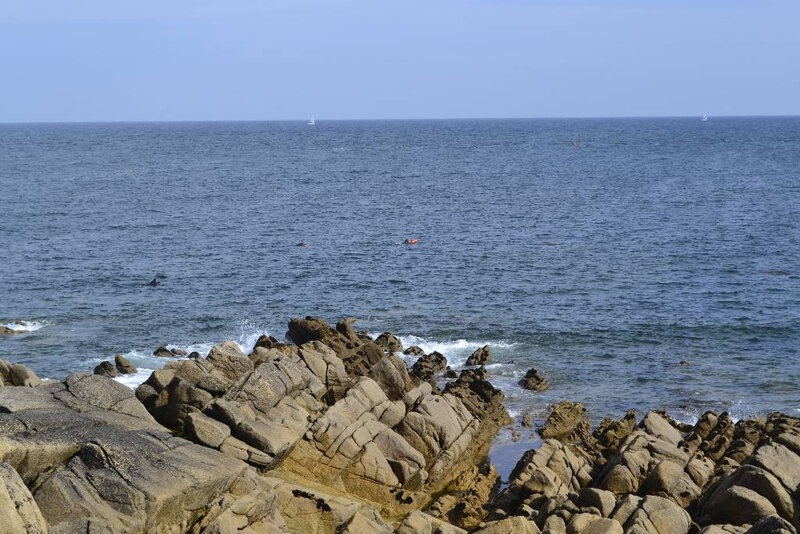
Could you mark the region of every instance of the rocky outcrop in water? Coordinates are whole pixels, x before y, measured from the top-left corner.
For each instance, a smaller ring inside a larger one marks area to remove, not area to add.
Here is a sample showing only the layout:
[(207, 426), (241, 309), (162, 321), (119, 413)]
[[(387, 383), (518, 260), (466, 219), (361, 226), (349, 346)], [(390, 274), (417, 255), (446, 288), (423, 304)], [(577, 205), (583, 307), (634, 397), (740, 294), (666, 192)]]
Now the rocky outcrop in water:
[[(300, 533), (439, 532), (590, 534), (600, 533), (707, 534), (795, 533), (800, 515), (800, 420), (779, 413), (762, 420), (733, 422), (727, 414), (706, 413), (692, 426), (679, 424), (660, 412), (650, 412), (639, 420), (632, 411), (619, 420), (605, 419), (593, 430), (581, 403), (559, 402), (541, 427), (542, 446), (523, 453), (505, 486), (486, 455), (499, 429), (511, 422), (503, 405), (503, 393), (490, 384), (485, 367), (465, 369), (441, 391), (430, 383), (446, 364), (434, 356), (414, 371), (389, 349), (354, 331), (349, 320), (332, 327), (319, 318), (293, 319), (288, 328), (292, 345), (264, 336), (249, 355), (231, 341), (214, 347), (206, 357), (169, 361), (134, 392), (102, 374), (75, 373), (61, 381), (40, 381), (29, 369), (0, 360), (0, 532)], [(117, 371), (119, 360), (102, 368)]]
[(474, 351), (468, 358), (466, 362), (466, 366), (474, 366), (485, 365), (491, 361), (492, 357), (490, 346), (486, 345)]
[(518, 382), (523, 388), (534, 391), (539, 392), (547, 390), (550, 386), (548, 381), (537, 369), (529, 369), (526, 373), (524, 377)]

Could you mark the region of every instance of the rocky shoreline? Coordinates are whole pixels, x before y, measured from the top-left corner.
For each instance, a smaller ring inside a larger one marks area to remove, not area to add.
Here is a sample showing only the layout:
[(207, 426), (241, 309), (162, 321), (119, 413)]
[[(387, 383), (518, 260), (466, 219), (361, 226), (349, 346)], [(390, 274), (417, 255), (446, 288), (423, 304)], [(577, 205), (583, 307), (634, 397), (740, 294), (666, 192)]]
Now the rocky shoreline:
[[(74, 373), (62, 381), (41, 381), (29, 368), (0, 362), (0, 533), (147, 532), (170, 533), (364, 533), (536, 533), (571, 534), (630, 533), (689, 534), (795, 533), (800, 521), (800, 420), (777, 412), (761, 420), (733, 421), (727, 414), (705, 413), (695, 425), (678, 424), (662, 411), (603, 421), (593, 429), (580, 403), (560, 402), (536, 431), (544, 442), (521, 455), (508, 480), (503, 482), (487, 456), (498, 430), (512, 423), (503, 404), (503, 393), (490, 384), (483, 365), (491, 358), (488, 346), (476, 351), (473, 367), (455, 374), (441, 354), (405, 349), (420, 357), (411, 368), (395, 354), (404, 349), (396, 337), (386, 333), (374, 340), (345, 320), (331, 326), (319, 318), (291, 319), (285, 343), (264, 335), (248, 355), (231, 341), (214, 347), (207, 356), (170, 360), (134, 391), (106, 376), (126, 370), (125, 360), (98, 366), (96, 374)], [(532, 370), (531, 390), (547, 383)]]

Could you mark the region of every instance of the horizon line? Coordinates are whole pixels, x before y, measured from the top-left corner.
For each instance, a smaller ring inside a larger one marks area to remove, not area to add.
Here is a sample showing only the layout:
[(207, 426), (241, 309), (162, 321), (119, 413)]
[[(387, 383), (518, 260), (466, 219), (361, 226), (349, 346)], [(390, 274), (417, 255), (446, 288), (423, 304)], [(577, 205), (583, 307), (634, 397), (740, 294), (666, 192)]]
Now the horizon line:
[[(372, 122), (437, 121), (481, 121), (520, 120), (625, 120), (648, 119), (691, 119), (703, 117), (705, 115), (615, 115), (599, 116), (551, 116), (529, 117), (434, 117), (424, 118), (420, 117), (410, 118), (342, 118), (320, 119), (315, 117), (316, 122)], [(218, 123), (284, 123), (307, 122), (308, 117), (293, 119), (182, 119), (178, 120), (162, 119), (104, 120), (44, 120), (22, 121), (0, 121), (0, 125), (94, 124), (143, 124)], [(773, 118), (798, 118), (800, 114), (781, 114), (777, 115), (767, 114), (735, 114), (733, 115), (707, 115), (709, 119)]]

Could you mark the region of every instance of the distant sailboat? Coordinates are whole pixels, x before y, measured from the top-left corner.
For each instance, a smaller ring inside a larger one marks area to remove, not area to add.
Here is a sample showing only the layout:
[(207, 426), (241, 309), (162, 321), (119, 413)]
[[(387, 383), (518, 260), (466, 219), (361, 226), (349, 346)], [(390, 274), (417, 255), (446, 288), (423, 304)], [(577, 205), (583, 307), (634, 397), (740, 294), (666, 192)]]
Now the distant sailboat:
[(307, 124), (313, 126), (317, 125), (316, 124), (315, 118), (313, 114)]
[(701, 119), (702, 122), (707, 122), (709, 119), (708, 115), (704, 114), (702, 118)]

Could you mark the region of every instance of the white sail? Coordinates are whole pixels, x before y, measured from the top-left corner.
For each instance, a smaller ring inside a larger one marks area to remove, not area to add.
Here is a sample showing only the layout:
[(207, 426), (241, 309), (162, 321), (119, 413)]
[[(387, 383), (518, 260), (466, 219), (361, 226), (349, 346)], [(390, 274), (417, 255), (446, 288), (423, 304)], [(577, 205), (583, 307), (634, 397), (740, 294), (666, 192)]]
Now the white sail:
[(317, 125), (316, 124), (315, 118), (313, 114), (307, 124), (313, 126)]

